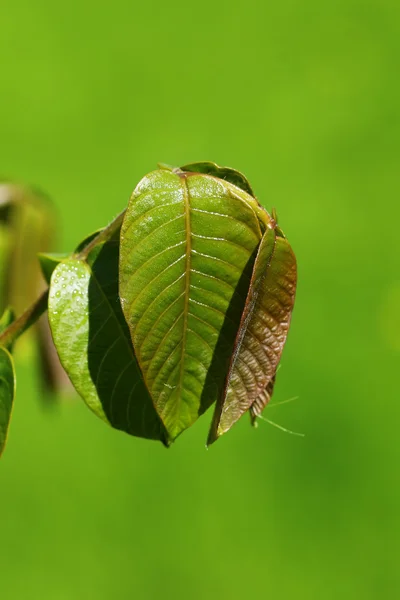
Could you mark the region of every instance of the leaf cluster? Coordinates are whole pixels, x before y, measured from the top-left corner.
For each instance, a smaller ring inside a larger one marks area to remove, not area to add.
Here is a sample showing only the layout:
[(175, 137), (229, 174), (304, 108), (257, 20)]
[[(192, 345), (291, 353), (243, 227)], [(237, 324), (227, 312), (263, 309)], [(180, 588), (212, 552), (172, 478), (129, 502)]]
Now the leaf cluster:
[(246, 177), (237, 171), (204, 161), (175, 168), (164, 165), (144, 177), (135, 188), (126, 210), (108, 226), (88, 237), (68, 257), (41, 253), (40, 264), (49, 288), (38, 307), (34, 305), (32, 315), (13, 322), (11, 311), (5, 312), (0, 339), (0, 448), (4, 441), (14, 395), (15, 377), (9, 346), (35, 316), (46, 308), (55, 347), (61, 362), (73, 385), (90, 409), (105, 422), (134, 436), (161, 441), (167, 447), (213, 404), (214, 409), (208, 441), (212, 443), (231, 428), (244, 413), (248, 413), (253, 424), (271, 398), (278, 365), (287, 335), (294, 303), (296, 284), (296, 260), (273, 212), (272, 216), (259, 204)]

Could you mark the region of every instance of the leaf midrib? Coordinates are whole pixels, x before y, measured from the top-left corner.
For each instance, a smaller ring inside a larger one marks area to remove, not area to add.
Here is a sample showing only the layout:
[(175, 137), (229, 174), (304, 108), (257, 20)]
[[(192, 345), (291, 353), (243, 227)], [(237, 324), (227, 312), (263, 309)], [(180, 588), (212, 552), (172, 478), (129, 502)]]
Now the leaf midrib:
[[(244, 195), (242, 198), (241, 194), (245, 194), (255, 200), (259, 208), (269, 216), (267, 211), (265, 209), (260, 203), (255, 196), (251, 196), (248, 192), (244, 190), (239, 186), (229, 181), (222, 179), (215, 175), (208, 173), (193, 172), (187, 171), (189, 172), (184, 172), (185, 177), (196, 176), (201, 176), (219, 182), (223, 181), (225, 184), (229, 184), (234, 189), (230, 190), (229, 188), (229, 196), (233, 199), (243, 201), (253, 214), (259, 227), (259, 232), (262, 237), (261, 229), (259, 225), (259, 218), (256, 213), (255, 209), (250, 203)], [(236, 190), (241, 193), (236, 196)], [(263, 224), (266, 226), (266, 223)]]
[(185, 282), (184, 307), (183, 310), (183, 327), (181, 351), (181, 361), (178, 388), (178, 394), (176, 408), (176, 414), (179, 415), (182, 401), (182, 385), (184, 373), (185, 361), (185, 351), (187, 338), (190, 288), (191, 258), (192, 245), (191, 234), (190, 205), (189, 196), (189, 192), (185, 176), (180, 176), (183, 192), (184, 207), (185, 221), (186, 241)]

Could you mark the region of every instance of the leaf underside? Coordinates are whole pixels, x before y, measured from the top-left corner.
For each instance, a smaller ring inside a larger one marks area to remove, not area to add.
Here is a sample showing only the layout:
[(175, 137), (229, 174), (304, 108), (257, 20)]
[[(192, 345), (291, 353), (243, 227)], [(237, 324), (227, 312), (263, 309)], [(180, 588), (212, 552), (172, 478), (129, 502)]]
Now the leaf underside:
[(119, 245), (118, 236), (94, 249), (86, 261), (73, 258), (64, 261), (57, 266), (52, 275), (49, 299), (49, 317), (54, 341), (62, 363), (77, 391), (95, 414), (116, 428), (135, 436), (158, 440), (168, 445), (168, 436), (155, 410), (139, 369), (131, 341), (129, 331), (122, 313), (118, 292), (118, 273)]
[(213, 162), (207, 161), (191, 163), (181, 166), (181, 170), (187, 172), (191, 172), (207, 174), (213, 176), (237, 186), (251, 196), (254, 197), (254, 193), (248, 180), (244, 174), (236, 170), (229, 167), (222, 167)]
[(268, 383), (266, 387), (257, 397), (250, 407), (249, 411), (250, 415), (251, 424), (255, 425), (257, 417), (261, 415), (263, 411), (270, 401), (273, 393), (276, 377), (276, 373)]
[(15, 374), (13, 360), (8, 350), (3, 347), (0, 347), (0, 457), (4, 449), (6, 443), (8, 431), (12, 410), (15, 393)]
[(226, 181), (194, 173), (163, 171), (152, 172), (139, 183), (130, 201), (121, 230), (120, 289), (122, 307), (143, 376), (156, 408), (172, 440), (193, 423), (221, 395), (245, 301), (255, 258), (260, 241), (270, 220), (269, 216), (249, 194)]
[(267, 230), (260, 245), (242, 319), (236, 340), (225, 386), (225, 392), (217, 402), (208, 440), (209, 445), (231, 428), (234, 423), (253, 405), (253, 414), (257, 412), (263, 404), (268, 402), (268, 395), (273, 391), (267, 387), (275, 376), (287, 335), (294, 303), (297, 277), (296, 259), (287, 239), (276, 236), (271, 250), (271, 236)]

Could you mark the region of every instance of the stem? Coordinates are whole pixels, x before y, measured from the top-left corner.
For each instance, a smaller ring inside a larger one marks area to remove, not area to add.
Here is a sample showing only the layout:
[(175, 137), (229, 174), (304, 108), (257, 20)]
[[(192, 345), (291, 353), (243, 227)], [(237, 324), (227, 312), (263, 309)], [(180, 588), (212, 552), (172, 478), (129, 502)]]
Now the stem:
[(10, 325), (0, 335), (0, 346), (9, 346), (13, 344), (19, 336), (23, 334), (26, 330), (34, 324), (45, 311), (47, 308), (49, 289), (47, 288), (35, 302)]
[[(19, 336), (21, 336), (26, 330), (32, 326), (47, 309), (49, 292), (49, 288), (47, 288), (34, 303), (0, 334), (0, 346), (9, 346), (13, 344)], [(122, 223), (126, 211), (124, 210), (107, 226), (86, 246), (79, 253), (75, 255), (75, 259), (85, 260), (93, 249), (100, 243), (107, 241), (118, 229)]]
[(80, 259), (86, 259), (92, 250), (100, 243), (107, 241), (118, 229), (121, 226), (126, 210), (124, 210), (107, 226), (86, 246), (74, 257)]

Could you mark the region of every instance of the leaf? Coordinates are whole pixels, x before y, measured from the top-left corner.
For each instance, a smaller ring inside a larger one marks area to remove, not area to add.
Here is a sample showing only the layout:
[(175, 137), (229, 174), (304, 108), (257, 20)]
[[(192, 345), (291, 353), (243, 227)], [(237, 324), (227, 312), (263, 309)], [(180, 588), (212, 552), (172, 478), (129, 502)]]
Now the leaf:
[(244, 305), (257, 249), (270, 218), (253, 197), (229, 182), (206, 175), (180, 171), (158, 170), (148, 175), (138, 184), (128, 205), (121, 231), (120, 286), (121, 303), (141, 370), (157, 411), (173, 440), (188, 427), (221, 395)]
[(15, 319), (15, 313), (13, 309), (11, 307), (7, 307), (4, 311), (0, 319), (0, 333), (2, 333)]
[(15, 374), (13, 360), (10, 354), (6, 348), (0, 346), (0, 457), (4, 450), (7, 438), (8, 431), (12, 410), (15, 393)]
[(54, 341), (62, 363), (77, 391), (95, 414), (114, 427), (136, 436), (159, 440), (168, 445), (168, 437), (154, 408), (139, 369), (130, 338), (129, 331), (123, 317), (118, 294), (118, 271), (119, 245), (117, 237), (95, 248), (86, 261), (75, 258), (65, 260), (57, 266), (52, 275), (49, 298), (49, 318)]
[(257, 417), (261, 415), (264, 409), (270, 401), (273, 393), (276, 377), (276, 372), (273, 377), (268, 383), (265, 389), (263, 390), (249, 408), (251, 423), (254, 427)]
[(42, 273), (45, 280), (49, 285), (51, 278), (53, 272), (58, 264), (59, 264), (64, 260), (70, 256), (67, 254), (40, 253), (39, 253), (38, 258)]
[[(12, 183), (0, 184), (0, 251), (2, 268), (0, 272), (0, 310), (9, 304), (14, 307), (17, 315), (21, 314), (37, 297), (44, 290), (45, 284), (42, 275), (49, 278), (52, 268), (49, 260), (44, 264), (42, 258), (42, 265), (48, 272), (41, 273), (40, 265), (37, 259), (37, 253), (50, 250), (55, 238), (56, 218), (54, 207), (48, 196), (40, 190)], [(45, 392), (50, 392), (70, 389), (70, 384), (60, 364), (52, 342), (47, 319), (41, 318), (32, 330), (35, 334), (42, 377), (41, 381)], [(27, 349), (29, 342), (28, 335), (17, 344), (17, 351)], [(42, 399), (54, 401), (55, 395), (41, 394)]]
[(225, 393), (218, 401), (215, 410), (208, 440), (209, 445), (228, 430), (255, 402), (254, 412), (257, 408), (260, 394), (267, 390), (269, 382), (274, 378), (288, 332), (294, 303), (297, 277), (296, 260), (289, 244), (285, 238), (276, 236), (272, 256), (270, 250), (271, 239), (267, 231), (262, 240), (255, 263), (245, 309), (233, 352), (225, 387)]
[[(71, 257), (71, 254), (66, 253), (62, 254), (58, 253), (46, 253), (40, 252), (38, 256), (39, 261), (43, 276), (47, 283), (50, 284), (51, 276), (57, 265), (67, 258)], [(103, 229), (99, 229), (84, 238), (78, 245), (75, 249), (74, 254), (78, 254), (91, 242), (95, 239), (102, 230)]]
[(255, 197), (254, 193), (248, 180), (245, 175), (238, 171), (228, 167), (219, 167), (216, 163), (208, 161), (198, 162), (185, 165), (180, 169), (183, 171), (207, 174), (229, 182), (238, 187), (249, 194), (250, 196)]
[(17, 315), (21, 314), (36, 298), (42, 286), (42, 279), (37, 257), (38, 252), (47, 252), (53, 241), (55, 226), (55, 217), (53, 208), (48, 199), (43, 193), (19, 185), (9, 185), (10, 206), (7, 223), (12, 240), (7, 263), (8, 267), (7, 280), (7, 303), (14, 307)]
[[(0, 319), (0, 334), (4, 332), (13, 322), (15, 319), (15, 313), (12, 307), (7, 307), (4, 311)], [(11, 352), (12, 348), (12, 344), (7, 345), (6, 343), (5, 347)]]

